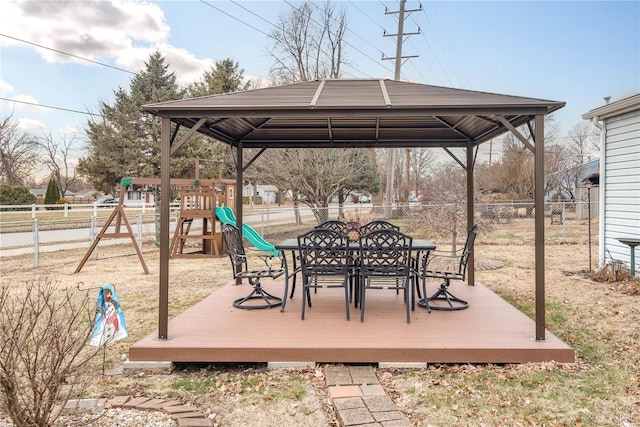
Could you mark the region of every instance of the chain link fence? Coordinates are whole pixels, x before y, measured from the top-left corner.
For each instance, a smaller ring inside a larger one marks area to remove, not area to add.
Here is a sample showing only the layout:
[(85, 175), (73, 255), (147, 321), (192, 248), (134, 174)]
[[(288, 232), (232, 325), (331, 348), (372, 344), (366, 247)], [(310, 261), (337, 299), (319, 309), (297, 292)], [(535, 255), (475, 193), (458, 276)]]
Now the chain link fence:
[[(294, 237), (325, 220), (336, 219), (364, 224), (372, 220), (385, 219), (399, 226), (403, 232), (432, 241), (444, 249), (463, 244), (466, 237), (466, 207), (455, 203), (443, 205), (412, 203), (389, 206), (366, 204), (333, 205), (328, 208), (312, 209), (302, 204), (298, 206), (243, 207), (244, 221), (271, 243)], [(76, 251), (80, 261), (109, 219), (110, 210), (94, 215), (95, 211), (90, 210), (54, 219), (38, 216), (33, 219), (13, 221), (3, 213), (0, 223), (0, 260), (18, 256), (32, 256), (35, 269), (44, 257), (55, 257), (58, 251)], [(510, 202), (475, 205), (475, 217), (481, 231), (478, 240), (499, 244), (533, 244), (535, 240), (535, 205), (531, 202)], [(588, 243), (597, 248), (597, 219), (586, 216), (585, 202), (567, 202), (545, 204), (545, 244), (567, 244)], [(143, 253), (158, 250), (159, 218), (151, 208), (143, 212), (132, 208), (126, 215), (134, 237), (102, 237), (88, 259), (102, 259), (136, 255), (134, 243), (142, 246)], [(128, 233), (125, 223), (116, 216), (105, 231), (109, 234)], [(170, 236), (172, 236), (179, 217), (179, 210), (172, 209), (170, 223)], [(190, 233), (198, 234), (203, 226), (195, 218)], [(188, 243), (196, 248), (202, 243), (196, 240)], [(220, 224), (216, 222), (216, 233), (220, 233)]]

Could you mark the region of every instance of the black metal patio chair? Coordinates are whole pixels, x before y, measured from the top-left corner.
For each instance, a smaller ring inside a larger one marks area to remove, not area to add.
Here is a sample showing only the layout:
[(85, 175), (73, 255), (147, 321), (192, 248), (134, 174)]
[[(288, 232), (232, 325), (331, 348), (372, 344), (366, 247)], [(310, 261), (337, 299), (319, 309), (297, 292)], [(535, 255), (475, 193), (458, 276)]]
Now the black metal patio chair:
[(364, 321), (366, 302), (366, 291), (373, 289), (390, 289), (403, 292), (406, 311), (406, 321), (410, 324), (410, 310), (414, 295), (414, 274), (413, 261), (411, 256), (412, 246), (412, 237), (404, 234), (397, 230), (388, 228), (373, 231), (362, 236), (359, 241), (359, 249), (358, 256), (359, 264), (358, 273), (360, 277), (360, 299), (361, 321)]
[[(395, 230), (400, 231), (400, 227), (393, 224), (387, 221), (381, 220), (374, 220), (360, 227), (360, 232), (362, 236), (371, 232), (371, 231), (385, 229), (391, 229)], [(399, 291), (397, 289), (397, 294)]]
[[(253, 288), (251, 293), (243, 298), (239, 298), (233, 301), (233, 306), (237, 308), (250, 310), (255, 309), (263, 309), (281, 306), (283, 312), (286, 300), (271, 294), (262, 287), (261, 280), (267, 278), (272, 279), (276, 279), (286, 274), (286, 268), (284, 262), (284, 256), (282, 253), (279, 258), (279, 268), (271, 265), (275, 261), (273, 253), (262, 252), (258, 252), (248, 255), (244, 248), (241, 231), (229, 223), (222, 226), (222, 234), (232, 266), (233, 274), (234, 279), (247, 279)], [(256, 256), (266, 267), (258, 269), (249, 269), (248, 258)], [(284, 295), (286, 299), (287, 290), (285, 285)]]
[(351, 259), (347, 235), (334, 230), (323, 228), (315, 228), (298, 237), (299, 254), (303, 288), (301, 316), (303, 321), (305, 317), (305, 309), (307, 305), (311, 308), (311, 300), (310, 289), (327, 288), (344, 288), (346, 318), (350, 321), (349, 305), (350, 297), (349, 293), (350, 275), (352, 270)]
[[(464, 247), (454, 253), (439, 251), (428, 251), (422, 258), (421, 273), (423, 293), (425, 298), (420, 300), (418, 304), (427, 308), (427, 310), (440, 310), (447, 311), (460, 310), (468, 308), (468, 302), (455, 296), (449, 291), (450, 283), (453, 280), (464, 281), (466, 277), (467, 265), (472, 252), (477, 232), (478, 226), (474, 225), (469, 232)], [(427, 298), (426, 287), (426, 278), (434, 278), (443, 280), (438, 290), (431, 296)], [(438, 301), (447, 303), (443, 305), (431, 305), (430, 302), (438, 302)]]

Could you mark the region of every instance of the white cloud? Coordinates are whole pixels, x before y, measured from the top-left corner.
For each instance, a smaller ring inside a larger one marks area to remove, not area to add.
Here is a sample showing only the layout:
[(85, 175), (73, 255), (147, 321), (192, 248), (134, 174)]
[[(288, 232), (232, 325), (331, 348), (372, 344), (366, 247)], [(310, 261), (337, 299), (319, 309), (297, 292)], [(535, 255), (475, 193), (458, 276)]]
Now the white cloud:
[(39, 130), (43, 130), (46, 128), (45, 124), (38, 120), (34, 119), (24, 118), (19, 118), (18, 121), (18, 128), (24, 131), (29, 132)]
[[(210, 58), (202, 59), (196, 57), (184, 49), (173, 46), (168, 43), (170, 32), (164, 13), (157, 4), (127, 0), (93, 1), (39, 1), (17, 0), (3, 5), (3, 12), (0, 17), (0, 27), (5, 34), (24, 40), (84, 58), (107, 63), (114, 63), (120, 67), (135, 71), (142, 69), (145, 62), (154, 51), (158, 50), (165, 58), (170, 70), (176, 72), (178, 84), (184, 86), (200, 78), (215, 62)], [(49, 50), (30, 46), (48, 62), (73, 62), (88, 66), (95, 66), (95, 64)], [(25, 47), (31, 45), (8, 38), (2, 38), (3, 43)]]
[[(94, 60), (119, 57), (119, 53), (136, 45), (161, 43), (167, 40), (170, 31), (161, 8), (157, 5), (144, 2), (136, 2), (129, 0), (95, 1), (31, 1), (20, 0), (3, 4), (3, 12), (0, 18), (0, 26), (5, 34), (54, 49)], [(49, 62), (57, 62), (80, 61), (69, 56), (44, 49), (34, 47), (39, 54)], [(21, 42), (4, 37), (3, 43), (26, 46)]]
[(14, 87), (8, 83), (1, 79), (0, 80), (0, 94), (2, 94), (2, 96), (6, 96), (6, 94), (8, 94), (14, 91)]
[(76, 126), (71, 125), (67, 125), (63, 128), (58, 129), (58, 132), (63, 135), (69, 135), (73, 136), (79, 134), (85, 134), (79, 130)]

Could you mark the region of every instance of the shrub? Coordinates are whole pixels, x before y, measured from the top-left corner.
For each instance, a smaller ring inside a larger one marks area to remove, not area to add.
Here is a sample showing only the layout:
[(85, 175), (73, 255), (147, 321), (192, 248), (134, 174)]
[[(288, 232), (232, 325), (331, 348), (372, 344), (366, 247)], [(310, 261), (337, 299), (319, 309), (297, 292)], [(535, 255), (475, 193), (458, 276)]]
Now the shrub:
[(88, 361), (98, 353), (101, 348), (87, 346), (95, 317), (95, 307), (89, 303), (88, 295), (69, 289), (58, 292), (57, 286), (48, 281), (33, 281), (27, 283), (26, 290), (16, 286), (0, 288), (0, 364), (0, 407), (11, 419), (16, 426), (47, 426), (53, 424), (57, 416), (55, 406), (61, 398), (66, 402), (77, 390), (82, 391), (81, 380)]
[[(0, 206), (11, 205), (31, 205), (37, 202), (36, 196), (30, 193), (28, 188), (19, 186), (0, 185)], [(0, 210), (6, 211), (14, 209), (4, 207)]]

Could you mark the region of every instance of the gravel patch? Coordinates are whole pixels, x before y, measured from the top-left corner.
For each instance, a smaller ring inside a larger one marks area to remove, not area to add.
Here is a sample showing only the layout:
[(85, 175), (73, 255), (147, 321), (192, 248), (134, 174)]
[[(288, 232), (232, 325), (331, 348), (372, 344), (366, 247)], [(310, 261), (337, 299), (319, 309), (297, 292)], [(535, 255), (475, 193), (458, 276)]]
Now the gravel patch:
[(132, 409), (118, 408), (111, 408), (99, 412), (81, 413), (66, 415), (61, 415), (52, 426), (68, 427), (80, 425), (90, 427), (137, 427), (141, 426), (150, 427), (178, 427), (177, 422), (167, 415), (159, 411), (144, 411)]

